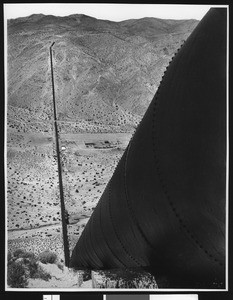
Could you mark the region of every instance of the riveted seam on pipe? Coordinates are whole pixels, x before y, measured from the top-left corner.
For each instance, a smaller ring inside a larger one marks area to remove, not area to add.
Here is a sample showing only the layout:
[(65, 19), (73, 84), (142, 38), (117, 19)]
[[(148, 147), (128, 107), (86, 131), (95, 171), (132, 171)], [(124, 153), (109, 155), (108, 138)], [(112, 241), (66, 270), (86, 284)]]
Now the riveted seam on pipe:
[[(93, 247), (92, 239), (93, 241), (92, 234), (92, 230), (88, 230), (87, 232), (89, 233), (90, 241), (90, 243), (92, 247), (94, 253), (97, 258), (98, 258), (99, 262), (101, 262), (101, 260), (99, 256), (95, 250), (95, 247)], [(90, 222), (90, 226), (92, 226), (93, 220), (91, 217)]]
[(120, 238), (116, 230), (113, 219), (112, 215), (110, 202), (111, 196), (111, 180), (110, 178), (109, 185), (109, 192), (108, 196), (109, 196), (108, 202), (109, 206), (109, 213), (110, 217), (113, 227), (115, 234), (122, 247), (122, 248), (128, 256), (132, 260), (140, 267), (142, 267), (142, 266), (137, 260), (137, 259), (132, 256), (127, 250), (124, 246), (120, 239)]
[(115, 254), (110, 247), (107, 241), (107, 237), (106, 239), (102, 225), (101, 218), (101, 204), (102, 204), (100, 201), (100, 227), (102, 232), (105, 239), (106, 244), (111, 253), (115, 258), (116, 259), (125, 267), (127, 266), (115, 255)]
[(130, 141), (130, 142), (126, 151), (125, 165), (124, 174), (124, 187), (125, 191), (126, 199), (127, 206), (134, 222), (140, 234), (144, 240), (150, 247), (152, 249), (155, 251), (156, 251), (155, 247), (152, 245), (146, 237), (142, 229), (138, 223), (132, 206), (129, 199), (127, 186), (126, 181), (127, 168), (127, 164), (129, 153), (130, 148), (133, 141)]
[[(164, 179), (161, 168), (160, 163), (158, 156), (158, 145), (156, 146), (155, 136), (157, 135), (157, 132), (155, 124), (156, 122), (156, 113), (158, 109), (159, 103), (159, 91), (164, 79), (166, 72), (167, 71), (165, 71), (156, 94), (155, 96), (153, 109), (152, 126), (152, 146), (154, 157), (154, 159), (155, 165), (161, 186), (167, 200), (172, 211), (179, 222), (181, 227), (195, 243), (210, 259), (217, 263), (222, 267), (224, 267), (224, 265), (207, 250), (205, 248), (194, 235), (188, 228), (188, 227), (184, 222), (179, 213), (173, 201), (172, 201), (168, 191), (167, 185)], [(172, 61), (179, 51), (183, 45), (182, 45), (173, 57), (168, 66), (170, 65)]]

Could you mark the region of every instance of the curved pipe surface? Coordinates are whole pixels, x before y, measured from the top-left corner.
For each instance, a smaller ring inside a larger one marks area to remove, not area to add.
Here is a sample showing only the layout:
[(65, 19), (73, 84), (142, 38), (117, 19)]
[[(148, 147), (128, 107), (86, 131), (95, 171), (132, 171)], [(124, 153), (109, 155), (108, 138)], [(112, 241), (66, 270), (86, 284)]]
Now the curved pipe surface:
[(216, 8), (209, 11), (201, 21), (170, 63), (157, 92), (137, 129), (72, 253), (70, 266), (76, 268), (89, 268), (96, 269), (149, 267), (156, 276), (166, 276), (174, 287), (224, 287), (225, 273), (226, 155), (226, 8)]

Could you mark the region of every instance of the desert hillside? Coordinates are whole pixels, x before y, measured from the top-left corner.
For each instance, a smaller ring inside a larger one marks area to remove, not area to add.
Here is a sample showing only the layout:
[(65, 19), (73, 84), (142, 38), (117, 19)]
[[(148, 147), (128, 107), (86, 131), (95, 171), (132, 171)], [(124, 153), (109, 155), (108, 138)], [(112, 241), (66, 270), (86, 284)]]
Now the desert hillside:
[[(128, 131), (137, 125), (149, 104), (159, 84), (164, 70), (174, 53), (188, 36), (197, 24), (197, 20), (165, 20), (153, 18), (147, 18), (117, 22), (96, 19), (85, 15), (73, 15), (66, 17), (57, 17), (49, 15), (32, 15), (28, 17), (8, 20), (8, 94), (9, 114), (13, 127), (28, 127), (24, 123), (29, 121), (32, 127), (43, 127), (42, 121), (49, 121), (52, 117), (52, 101), (49, 47), (55, 41), (53, 49), (55, 82), (58, 116), (60, 121), (66, 121), (63, 127), (68, 126), (67, 131), (80, 132), (92, 131), (103, 132), (121, 132)], [(67, 121), (76, 121), (75, 126), (70, 126)], [(16, 120), (23, 121), (20, 125), (15, 124)]]

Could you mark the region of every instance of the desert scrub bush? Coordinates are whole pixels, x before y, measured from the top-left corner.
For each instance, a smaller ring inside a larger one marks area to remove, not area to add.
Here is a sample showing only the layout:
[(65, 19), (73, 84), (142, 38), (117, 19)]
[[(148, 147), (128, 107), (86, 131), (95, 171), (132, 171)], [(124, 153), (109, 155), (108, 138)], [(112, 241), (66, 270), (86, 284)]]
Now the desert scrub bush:
[(26, 252), (22, 253), (20, 257), (27, 259), (26, 258), (28, 259), (35, 260), (36, 257), (34, 253), (32, 252), (28, 252), (24, 251)]
[(18, 258), (22, 257), (22, 255), (27, 251), (25, 251), (22, 249), (17, 249), (13, 252), (13, 256), (16, 258)]
[(34, 277), (37, 272), (38, 268), (38, 262), (33, 258), (34, 259), (23, 258), (22, 262), (28, 271), (28, 276), (32, 278), (36, 278)]
[(8, 256), (9, 255), (11, 255), (10, 258), (12, 260), (16, 260), (20, 258), (22, 258), (35, 259), (36, 257), (34, 253), (32, 252), (28, 252), (24, 250), (20, 249), (18, 249), (14, 251), (12, 255), (12, 253), (10, 254), (10, 252), (8, 252)]
[(57, 255), (54, 253), (47, 250), (43, 252), (38, 255), (38, 260), (45, 264), (49, 263), (52, 264), (56, 262), (57, 260)]
[[(36, 278), (48, 281), (52, 276), (44, 270), (39, 264), (39, 262), (35, 255), (31, 252), (27, 252), (20, 249), (18, 249), (12, 254), (8, 251), (8, 264), (7, 281), (9, 286), (15, 288), (25, 288), (28, 284), (28, 279), (31, 278), (35, 279)], [(56, 254), (46, 251), (50, 254), (46, 253), (46, 255), (42, 256), (42, 260), (45, 261), (54, 262), (56, 259)]]
[(27, 286), (28, 282), (27, 277), (27, 273), (25, 267), (22, 262), (12, 262), (8, 267), (7, 278), (7, 282), (10, 287), (15, 288), (24, 288)]
[(37, 278), (48, 281), (51, 277), (51, 275), (45, 271), (43, 269), (39, 264), (37, 260), (33, 258), (33, 259), (24, 258), (23, 261), (22, 261), (26, 268), (28, 272), (28, 277), (33, 278), (33, 279)]
[(42, 267), (38, 265), (37, 264), (37, 268), (36, 273), (35, 271), (31, 277), (32, 278), (36, 278), (41, 279), (47, 281), (50, 279), (51, 279), (51, 275), (48, 272), (44, 271)]

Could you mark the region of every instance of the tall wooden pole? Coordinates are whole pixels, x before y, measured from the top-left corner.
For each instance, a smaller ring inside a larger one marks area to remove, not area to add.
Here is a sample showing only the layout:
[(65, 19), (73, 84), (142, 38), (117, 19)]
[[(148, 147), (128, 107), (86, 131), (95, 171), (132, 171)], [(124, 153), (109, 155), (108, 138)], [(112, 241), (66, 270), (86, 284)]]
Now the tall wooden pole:
[(54, 41), (50, 47), (50, 51), (51, 71), (52, 84), (53, 102), (54, 119), (55, 137), (56, 144), (57, 160), (58, 167), (59, 185), (60, 196), (61, 212), (62, 228), (63, 236), (64, 252), (65, 260), (65, 266), (69, 267), (69, 244), (68, 240), (67, 227), (65, 215), (65, 211), (64, 194), (63, 190), (62, 173), (61, 163), (60, 159), (59, 140), (58, 136), (57, 117), (56, 111), (55, 92), (54, 84), (53, 65), (52, 48), (55, 43)]

